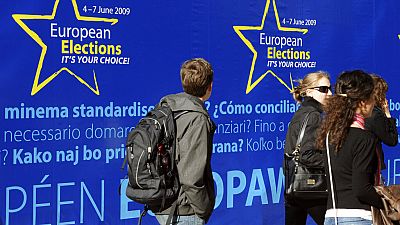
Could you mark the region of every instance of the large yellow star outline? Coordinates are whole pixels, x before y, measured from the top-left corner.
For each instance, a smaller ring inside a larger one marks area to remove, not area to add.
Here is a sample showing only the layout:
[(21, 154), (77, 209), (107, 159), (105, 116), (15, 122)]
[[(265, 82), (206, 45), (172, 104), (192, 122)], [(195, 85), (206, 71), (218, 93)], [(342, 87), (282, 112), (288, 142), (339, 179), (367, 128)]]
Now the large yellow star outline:
[[(285, 86), (289, 91), (293, 90), (293, 84), (291, 75), (290, 74), (291, 85), (292, 87), (290, 87), (279, 77), (271, 70), (269, 70), (265, 73), (260, 76), (256, 81), (252, 82), (254, 69), (257, 57), (258, 57), (258, 53), (253, 46), (249, 40), (245, 38), (241, 31), (246, 30), (255, 30), (260, 31), (264, 29), (265, 20), (269, 9), (270, 4), (270, 0), (267, 0), (266, 3), (265, 8), (261, 22), (261, 26), (233, 26), (233, 28), (237, 34), (246, 45), (253, 53), (252, 65), (251, 66), (247, 85), (246, 90), (246, 94), (247, 94), (256, 87), (267, 74), (270, 74), (277, 78), (279, 82)], [(304, 34), (308, 33), (308, 29), (293, 28), (285, 27), (281, 26), (277, 8), (275, 0), (272, 0), (275, 16), (276, 23), (278, 30), (286, 32), (300, 32)]]
[[(93, 77), (95, 84), (95, 89), (91, 86), (84, 80), (79, 76), (66, 67), (63, 67), (56, 72), (51, 75), (46, 79), (43, 82), (39, 83), (39, 77), (40, 77), (44, 59), (46, 55), (47, 50), (47, 46), (42, 40), (39, 35), (30, 29), (22, 20), (54, 20), (60, 0), (56, 0), (54, 5), (53, 10), (51, 15), (40, 15), (18, 14), (13, 14), (12, 17), (21, 28), (33, 39), (42, 47), (42, 49), (39, 61), (34, 80), (31, 92), (32, 96), (39, 92), (43, 88), (63, 71), (67, 72), (88, 88), (97, 95), (100, 94), (98, 85), (97, 83), (95, 71), (93, 69)], [(93, 17), (81, 16), (79, 12), (78, 7), (76, 0), (71, 0), (74, 10), (75, 15), (77, 20), (81, 21), (100, 22), (107, 22), (113, 25), (117, 23), (118, 19), (105, 18)]]

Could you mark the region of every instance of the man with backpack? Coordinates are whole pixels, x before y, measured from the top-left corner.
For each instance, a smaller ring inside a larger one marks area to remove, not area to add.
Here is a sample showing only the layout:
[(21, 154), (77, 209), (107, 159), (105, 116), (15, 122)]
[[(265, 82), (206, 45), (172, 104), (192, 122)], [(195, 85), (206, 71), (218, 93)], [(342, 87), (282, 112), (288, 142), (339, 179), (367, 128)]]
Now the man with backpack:
[[(215, 127), (205, 107), (204, 103), (210, 96), (212, 91), (213, 71), (210, 64), (205, 60), (201, 58), (196, 58), (184, 62), (181, 68), (180, 73), (184, 93), (169, 95), (161, 99), (160, 105), (167, 103), (174, 113), (179, 114), (176, 120), (176, 151), (175, 158), (180, 186), (176, 210), (171, 224), (188, 225), (201, 225), (206, 223), (210, 217), (214, 207), (215, 201), (214, 183), (212, 174), (211, 163), (212, 146)], [(169, 215), (174, 206), (173, 205), (159, 212), (153, 210), (160, 224), (165, 225)]]

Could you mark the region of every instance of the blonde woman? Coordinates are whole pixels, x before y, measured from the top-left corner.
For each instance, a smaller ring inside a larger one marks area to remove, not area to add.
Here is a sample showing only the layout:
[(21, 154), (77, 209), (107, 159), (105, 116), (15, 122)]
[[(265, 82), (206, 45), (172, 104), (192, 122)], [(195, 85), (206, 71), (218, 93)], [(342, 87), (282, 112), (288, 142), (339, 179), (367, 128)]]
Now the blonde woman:
[[(294, 98), (301, 106), (292, 118), (287, 132), (285, 144), (285, 154), (292, 154), (296, 144), (297, 139), (299, 135), (302, 122), (307, 114), (309, 119), (305, 130), (300, 151), (300, 160), (301, 164), (311, 167), (317, 167), (324, 168), (324, 158), (321, 150), (315, 147), (316, 141), (317, 131), (322, 121), (322, 106), (326, 103), (327, 99), (331, 94), (331, 87), (329, 75), (325, 72), (321, 71), (317, 71), (306, 75), (303, 80), (299, 80), (299, 84), (295, 89), (293, 93)], [(307, 199), (295, 197), (290, 197), (285, 194), (285, 225), (305, 225), (309, 214), (318, 225), (322, 225), (324, 221), (324, 217), (326, 209), (326, 204), (327, 198), (323, 197), (315, 199)], [(294, 172), (294, 167), (290, 166), (285, 166), (285, 174), (286, 178), (290, 177)], [(289, 162), (285, 162), (284, 165), (289, 165)], [(287, 181), (285, 191), (288, 187)]]

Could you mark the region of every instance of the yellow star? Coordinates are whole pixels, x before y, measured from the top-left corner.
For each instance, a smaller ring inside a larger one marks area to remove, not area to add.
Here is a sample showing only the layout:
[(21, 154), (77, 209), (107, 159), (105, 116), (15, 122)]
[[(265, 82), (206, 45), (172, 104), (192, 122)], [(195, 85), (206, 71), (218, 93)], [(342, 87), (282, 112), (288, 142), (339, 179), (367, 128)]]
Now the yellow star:
[[(60, 0), (56, 0), (54, 5), (53, 10), (51, 15), (41, 15), (19, 14), (13, 14), (12, 17), (21, 28), (33, 39), (37, 42), (42, 49), (39, 61), (34, 80), (31, 92), (32, 97), (43, 88), (63, 71), (65, 71), (76, 78), (76, 79), (87, 87), (98, 96), (100, 94), (94, 70), (93, 71), (93, 76), (95, 84), (95, 88), (91, 87), (88, 83), (79, 76), (66, 67), (63, 67), (48, 77), (43, 82), (39, 83), (39, 77), (40, 77), (44, 59), (46, 55), (47, 50), (47, 46), (42, 40), (39, 35), (30, 29), (22, 20), (54, 20)], [(76, 0), (71, 0), (73, 6), (76, 19), (80, 21), (101, 22), (107, 22), (113, 25), (117, 23), (118, 19), (81, 16), (79, 12)]]
[[(265, 20), (268, 12), (271, 0), (267, 0), (266, 3), (265, 8), (261, 22), (261, 26), (233, 26), (233, 28), (237, 34), (246, 45), (253, 53), (252, 65), (251, 66), (247, 85), (246, 90), (246, 94), (247, 94), (256, 87), (267, 74), (270, 74), (277, 78), (279, 82), (285, 86), (285, 87), (291, 91), (293, 90), (293, 85), (292, 81), (291, 74), (290, 75), (291, 84), (292, 88), (291, 88), (280, 78), (271, 70), (269, 70), (265, 73), (260, 76), (256, 81), (252, 82), (253, 75), (254, 71), (255, 63), (257, 59), (258, 53), (253, 46), (249, 40), (243, 35), (241, 31), (246, 30), (255, 30), (260, 31), (264, 29)], [(286, 32), (300, 32), (304, 34), (308, 33), (308, 29), (293, 28), (285, 27), (281, 26), (275, 0), (272, 0), (276, 23), (278, 30)]]

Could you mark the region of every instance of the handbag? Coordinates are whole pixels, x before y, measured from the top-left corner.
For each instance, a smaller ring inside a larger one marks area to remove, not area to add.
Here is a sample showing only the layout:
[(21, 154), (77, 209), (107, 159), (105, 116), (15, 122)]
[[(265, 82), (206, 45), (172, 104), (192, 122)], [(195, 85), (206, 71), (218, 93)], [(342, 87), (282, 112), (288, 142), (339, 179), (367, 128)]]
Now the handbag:
[(373, 225), (400, 225), (400, 185), (392, 185), (388, 186), (380, 185), (380, 180), (381, 168), (380, 170), (381, 161), (379, 152), (377, 150), (378, 162), (378, 169), (376, 179), (376, 186), (374, 186), (375, 190), (380, 196), (384, 206), (384, 209), (379, 209), (371, 206), (371, 209)]
[(285, 154), (285, 181), (286, 185), (285, 192), (286, 197), (292, 198), (303, 199), (309, 200), (316, 199), (326, 198), (328, 193), (327, 186), (326, 174), (324, 168), (318, 168), (308, 167), (300, 162), (300, 155), (301, 143), (304, 136), (305, 129), (307, 125), (309, 117), (309, 112), (303, 120), (298, 138), (297, 139), (295, 148), (292, 154)]
[(374, 187), (376, 191), (381, 197), (385, 209), (378, 209), (374, 207), (371, 207), (372, 212), (373, 224), (376, 225), (400, 225), (400, 185), (395, 185), (385, 186), (382, 185)]

